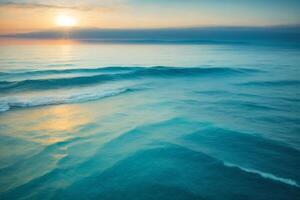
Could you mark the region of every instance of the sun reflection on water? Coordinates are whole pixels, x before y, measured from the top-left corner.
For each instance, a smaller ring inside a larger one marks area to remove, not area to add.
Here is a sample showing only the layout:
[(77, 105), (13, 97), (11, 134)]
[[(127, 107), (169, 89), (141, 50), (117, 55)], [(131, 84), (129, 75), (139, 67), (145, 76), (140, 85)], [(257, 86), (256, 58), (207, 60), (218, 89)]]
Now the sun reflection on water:
[[(88, 115), (86, 115), (81, 106), (77, 105), (62, 105), (60, 106), (48, 107), (48, 109), (45, 109), (41, 112), (37, 112), (31, 117), (38, 118), (42, 116), (46, 116), (45, 120), (42, 120), (32, 126), (30, 129), (40, 133), (44, 133), (39, 137), (35, 138), (34, 140), (42, 143), (49, 144), (64, 141), (69, 138), (74, 137), (73, 133), (77, 131), (75, 129), (89, 122)], [(31, 120), (35, 121), (34, 119)]]
[[(7, 114), (3, 121), (1, 121), (0, 126), (4, 128), (5, 132), (9, 133), (9, 135), (20, 139), (47, 145), (68, 140), (68, 139), (76, 137), (80, 134), (79, 129), (85, 125), (91, 122), (92, 118), (90, 111), (89, 111), (82, 106), (73, 104), (75, 105), (65, 105), (49, 106), (41, 108), (27, 109), (22, 109), (17, 112), (12, 112)], [(10, 124), (10, 126), (5, 126), (5, 124)], [(14, 123), (18, 121), (17, 125)]]

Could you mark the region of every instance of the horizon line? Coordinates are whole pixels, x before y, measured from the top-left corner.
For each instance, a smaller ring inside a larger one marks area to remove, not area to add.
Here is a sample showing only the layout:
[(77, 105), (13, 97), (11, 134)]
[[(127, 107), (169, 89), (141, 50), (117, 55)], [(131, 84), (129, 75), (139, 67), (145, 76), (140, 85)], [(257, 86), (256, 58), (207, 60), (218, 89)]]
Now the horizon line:
[(0, 37), (12, 35), (25, 34), (35, 33), (52, 32), (56, 31), (59, 32), (73, 31), (84, 30), (101, 30), (118, 31), (127, 30), (125, 31), (138, 30), (165, 30), (192, 29), (197, 29), (212, 28), (210, 29), (219, 28), (225, 28), (232, 29), (241, 28), (239, 29), (246, 28), (258, 29), (265, 28), (299, 28), (300, 30), (300, 23), (298, 24), (284, 24), (262, 25), (204, 25), (184, 26), (156, 27), (139, 27), (135, 28), (131, 27), (126, 28), (108, 27), (103, 28), (99, 27), (82, 27), (78, 26), (70, 27), (60, 27), (48, 29), (38, 30), (19, 32), (13, 32), (4, 34), (0, 34)]

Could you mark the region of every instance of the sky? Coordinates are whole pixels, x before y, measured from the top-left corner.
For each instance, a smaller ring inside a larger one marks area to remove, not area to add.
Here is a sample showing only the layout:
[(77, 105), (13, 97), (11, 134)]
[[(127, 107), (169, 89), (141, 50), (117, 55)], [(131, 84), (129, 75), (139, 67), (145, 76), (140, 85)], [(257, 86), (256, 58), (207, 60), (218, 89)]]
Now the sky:
[(61, 23), (57, 22), (60, 16), (68, 16), (67, 22), (71, 20), (77, 28), (115, 28), (119, 29), (130, 28), (134, 29), (147, 28), (189, 27), (214, 26), (261, 26), (284, 25), (300, 24), (300, 0), (83, 0), (72, 1), (70, 0), (50, 0), (46, 1), (38, 0), (0, 0), (0, 34), (17, 33), (48, 30), (61, 28)]

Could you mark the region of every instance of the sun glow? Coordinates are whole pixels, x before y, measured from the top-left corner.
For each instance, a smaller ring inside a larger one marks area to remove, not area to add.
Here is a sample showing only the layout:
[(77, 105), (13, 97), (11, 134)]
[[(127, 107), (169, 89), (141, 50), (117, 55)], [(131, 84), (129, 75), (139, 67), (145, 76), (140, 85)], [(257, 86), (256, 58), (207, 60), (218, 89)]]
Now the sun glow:
[(77, 21), (74, 17), (66, 15), (59, 15), (56, 19), (56, 23), (58, 26), (67, 27), (72, 27), (77, 25)]

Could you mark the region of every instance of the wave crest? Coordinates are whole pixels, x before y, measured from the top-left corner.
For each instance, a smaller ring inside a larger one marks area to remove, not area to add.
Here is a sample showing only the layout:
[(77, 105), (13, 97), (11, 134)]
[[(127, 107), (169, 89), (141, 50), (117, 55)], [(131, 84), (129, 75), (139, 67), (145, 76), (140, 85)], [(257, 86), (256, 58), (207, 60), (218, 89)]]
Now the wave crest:
[[(156, 67), (123, 67), (124, 69), (119, 67), (115, 68), (114, 67), (91, 69), (74, 69), (64, 70), (57, 72), (54, 70), (46, 72), (49, 73), (60, 73), (87, 72), (96, 71), (100, 72), (106, 71), (107, 73), (98, 74), (90, 76), (81, 76), (65, 78), (41, 79), (29, 79), (21, 81), (4, 81), (0, 82), (0, 91), (8, 91), (12, 89), (21, 89), (25, 90), (38, 89), (46, 89), (77, 86), (95, 84), (111, 81), (130, 80), (140, 78), (161, 78), (184, 77), (200, 77), (204, 76), (216, 77), (214, 76), (222, 77), (231, 76), (241, 74), (245, 74), (253, 72), (257, 72), (257, 70), (250, 69), (232, 68), (190, 68), (168, 67), (164, 67), (158, 66)], [(42, 71), (37, 72), (27, 72), (30, 73), (42, 73)]]
[(258, 170), (245, 168), (240, 166), (225, 162), (224, 161), (224, 165), (228, 167), (234, 167), (239, 169), (248, 173), (251, 173), (256, 174), (264, 178), (274, 180), (272, 181), (276, 181), (293, 186), (300, 188), (300, 187), (296, 181), (291, 179), (286, 178), (278, 177), (275, 175), (269, 173), (263, 172)]
[(132, 91), (135, 89), (127, 88), (123, 88), (121, 89), (110, 90), (99, 92), (89, 92), (76, 94), (61, 96), (49, 96), (25, 98), (16, 97), (4, 98), (0, 99), (0, 112), (4, 112), (9, 110), (13, 108), (25, 108), (41, 106), (52, 105), (64, 104), (77, 103), (96, 100), (103, 98), (117, 95)]

